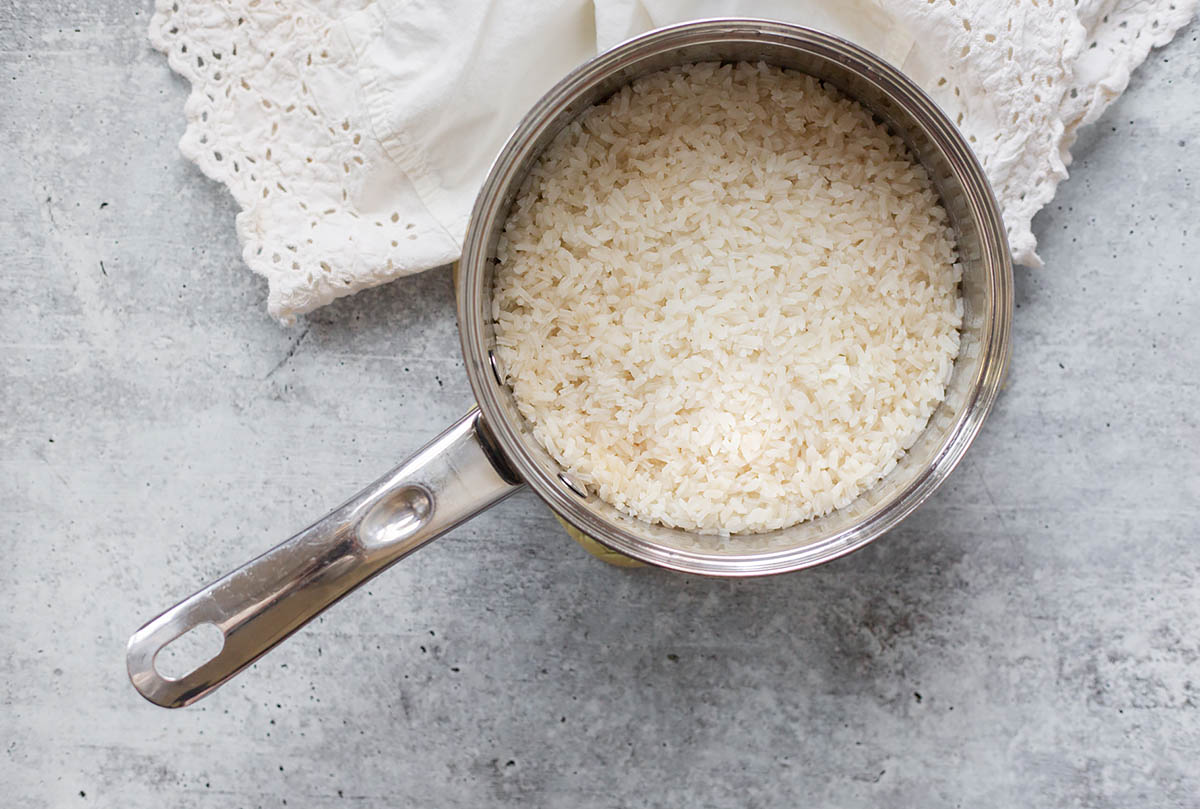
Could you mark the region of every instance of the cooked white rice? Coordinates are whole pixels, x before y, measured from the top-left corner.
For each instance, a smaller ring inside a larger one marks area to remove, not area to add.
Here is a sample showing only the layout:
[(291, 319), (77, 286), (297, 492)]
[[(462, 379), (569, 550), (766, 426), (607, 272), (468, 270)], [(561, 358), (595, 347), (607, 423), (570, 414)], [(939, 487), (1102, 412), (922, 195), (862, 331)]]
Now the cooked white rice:
[(543, 154), (516, 199), (498, 247), (494, 310), (499, 366), (535, 436), (574, 479), (617, 508), (644, 520), (705, 533), (762, 533), (842, 508), (892, 469), (942, 400), (957, 351), (962, 312), (955, 252), (947, 218), (924, 168), (864, 108), (811, 77), (761, 64), (705, 63), (667, 70), (637, 80), (566, 128)]

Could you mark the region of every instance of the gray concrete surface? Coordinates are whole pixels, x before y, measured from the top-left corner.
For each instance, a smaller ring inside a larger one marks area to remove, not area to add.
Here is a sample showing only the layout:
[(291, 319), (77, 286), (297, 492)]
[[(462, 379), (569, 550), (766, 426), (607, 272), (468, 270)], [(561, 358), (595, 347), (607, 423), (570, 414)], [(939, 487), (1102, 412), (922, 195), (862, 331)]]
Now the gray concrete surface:
[(1200, 807), (1200, 434), (1196, 412), (1199, 371), (1200, 28), (1194, 25), (1139, 70), (1129, 91), (1078, 144), (1072, 178), (1037, 223), (1047, 269), (1019, 272), (1014, 361), (1009, 387), (976, 446), (948, 484), (898, 531), (860, 553), (812, 572), (730, 583), (604, 566), (569, 541), (534, 497), (521, 494), (406, 561), (197, 707), (172, 713), (143, 703), (124, 679), (123, 645), (129, 633), (158, 610), (287, 535), (402, 458), (471, 403), (456, 344), (450, 277), (437, 271), (338, 303), (286, 331), (264, 315), (265, 285), (239, 264), (230, 199), (176, 154), (185, 86), (144, 42), (145, 3), (17, 3), (0, 7), (0, 408), (0, 500), (4, 508), (0, 594), (0, 802), (7, 807), (380, 807), (585, 806)]

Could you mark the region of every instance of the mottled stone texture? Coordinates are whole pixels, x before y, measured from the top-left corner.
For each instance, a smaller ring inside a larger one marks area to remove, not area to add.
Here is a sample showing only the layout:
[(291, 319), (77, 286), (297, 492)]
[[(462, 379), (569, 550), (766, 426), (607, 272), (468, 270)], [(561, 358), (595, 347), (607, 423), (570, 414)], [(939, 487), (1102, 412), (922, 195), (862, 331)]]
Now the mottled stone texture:
[(1072, 178), (1037, 223), (1047, 269), (1018, 272), (1015, 355), (1008, 387), (978, 442), (947, 485), (899, 529), (864, 551), (814, 571), (740, 583), (609, 567), (584, 554), (533, 496), (520, 494), (379, 578), (220, 692), (189, 710), (169, 712), (142, 702), (125, 680), (123, 646), (129, 633), (158, 610), (285, 536), (391, 466), (471, 405), (456, 339), (450, 274), (436, 271), (337, 303), (287, 331), (264, 315), (265, 285), (240, 265), (229, 197), (176, 154), (185, 87), (143, 40), (148, 8), (141, 2), (6, 2), (0, 10), (0, 290), (7, 305), (0, 319), (0, 501), (4, 506), (0, 625), (0, 778), (6, 807), (381, 807), (585, 806), (1200, 807), (1200, 430), (1195, 411), (1200, 373), (1200, 157), (1200, 30), (1194, 25), (1139, 70), (1128, 93), (1078, 143)]

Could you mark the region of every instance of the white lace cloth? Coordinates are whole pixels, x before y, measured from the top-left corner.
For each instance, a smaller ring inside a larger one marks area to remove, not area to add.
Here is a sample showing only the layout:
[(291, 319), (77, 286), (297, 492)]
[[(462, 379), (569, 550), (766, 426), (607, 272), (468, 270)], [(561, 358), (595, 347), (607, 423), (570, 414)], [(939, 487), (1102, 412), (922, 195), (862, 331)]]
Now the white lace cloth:
[(211, 177), (227, 185), (241, 207), (236, 226), (246, 264), (269, 280), (268, 311), (286, 323), (343, 295), (456, 260), (474, 195), (503, 140), (534, 101), (573, 66), (623, 38), (659, 25), (704, 16), (766, 16), (811, 25), (852, 39), (902, 67), (956, 120), (984, 164), (1002, 206), (1015, 261), (1040, 267), (1030, 221), (1066, 176), (1077, 128), (1094, 120), (1128, 83), (1130, 72), (1193, 16), (1198, 0), (661, 0), (158, 0), (149, 35), (176, 71), (191, 81), (181, 151)]

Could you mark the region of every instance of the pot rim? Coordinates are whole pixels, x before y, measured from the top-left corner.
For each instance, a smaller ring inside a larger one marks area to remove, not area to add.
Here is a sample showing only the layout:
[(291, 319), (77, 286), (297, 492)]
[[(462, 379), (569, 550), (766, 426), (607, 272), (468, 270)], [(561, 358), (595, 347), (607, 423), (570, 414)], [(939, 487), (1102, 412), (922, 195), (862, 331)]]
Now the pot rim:
[[(835, 36), (793, 24), (753, 19), (720, 18), (689, 22), (657, 29), (626, 41), (584, 63), (561, 80), (529, 110), (496, 158), (474, 204), (460, 262), (459, 327), (468, 379), (491, 435), (513, 470), (564, 520), (609, 548), (646, 563), (676, 571), (722, 577), (742, 577), (777, 574), (819, 565), (860, 549), (901, 522), (934, 492), (960, 461), (995, 403), (1008, 363), (1013, 302), (1012, 264), (1000, 210), (982, 168), (962, 134), (924, 91), (898, 69), (863, 48)], [(493, 369), (484, 312), (489, 239), (500, 216), (507, 213), (505, 198), (524, 177), (522, 170), (539, 138), (593, 86), (653, 55), (688, 46), (734, 41), (782, 45), (835, 62), (878, 88), (914, 119), (954, 172), (980, 239), (989, 314), (980, 339), (982, 358), (969, 393), (938, 451), (908, 484), (844, 530), (817, 541), (786, 548), (729, 553), (670, 547), (621, 527), (589, 510), (560, 476), (551, 474), (529, 454), (525, 440), (505, 415)]]

